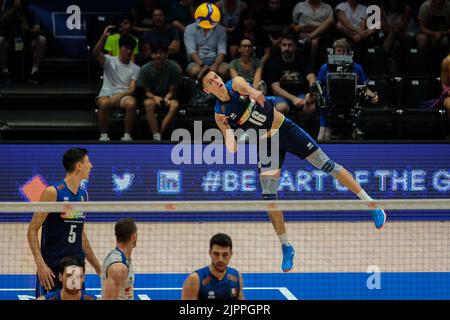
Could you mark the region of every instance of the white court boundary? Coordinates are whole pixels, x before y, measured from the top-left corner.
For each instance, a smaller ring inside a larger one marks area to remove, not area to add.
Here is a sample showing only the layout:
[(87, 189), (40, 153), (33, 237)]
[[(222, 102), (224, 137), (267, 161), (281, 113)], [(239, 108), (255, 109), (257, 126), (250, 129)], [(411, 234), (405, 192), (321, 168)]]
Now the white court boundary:
[(450, 210), (450, 199), (401, 199), (379, 200), (368, 201), (364, 200), (289, 200), (267, 201), (260, 200), (256, 201), (152, 201), (100, 202), (0, 202), (0, 212), (13, 213), (48, 212), (65, 212), (70, 211), (93, 212), (206, 212), (216, 212), (233, 211), (240, 212), (269, 211), (358, 211), (371, 210), (378, 207), (388, 210)]
[[(244, 287), (243, 290), (277, 290), (288, 300), (298, 300), (296, 296), (286, 287)], [(133, 291), (170, 291), (174, 290), (181, 291), (183, 288), (175, 287), (163, 287), (159, 288), (134, 288)], [(25, 288), (0, 288), (0, 292), (13, 292), (17, 291), (22, 292), (33, 292), (37, 289)], [(138, 294), (137, 296), (142, 300), (151, 300), (147, 295)], [(86, 291), (101, 291), (101, 288), (87, 288)], [(17, 295), (20, 296), (22, 295)]]

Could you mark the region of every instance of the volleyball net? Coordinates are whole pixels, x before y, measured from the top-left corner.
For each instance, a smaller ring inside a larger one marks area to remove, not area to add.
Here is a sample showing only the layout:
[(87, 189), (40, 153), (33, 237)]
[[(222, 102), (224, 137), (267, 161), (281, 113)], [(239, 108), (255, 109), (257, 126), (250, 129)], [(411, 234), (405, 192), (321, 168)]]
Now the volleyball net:
[[(90, 244), (100, 263), (116, 245), (114, 226), (121, 217), (134, 217), (138, 228), (138, 240), (132, 256), (136, 276), (135, 295), (137, 299), (180, 299), (182, 283), (188, 274), (210, 263), (209, 240), (215, 233), (227, 233), (233, 241), (233, 255), (229, 265), (244, 274), (244, 292), (247, 299), (328, 299), (419, 298), (426, 299), (443, 298), (450, 299), (450, 220), (447, 216), (450, 211), (450, 199), (385, 199), (373, 201), (347, 200), (214, 201), (89, 202), (36, 202), (30, 203), (0, 202), (0, 244), (3, 261), (0, 267), (0, 299), (14, 299), (34, 296), (36, 266), (27, 241), (27, 230), (33, 212), (64, 212), (75, 218), (81, 213), (86, 213), (85, 228)], [(289, 274), (281, 271), (282, 252), (280, 243), (266, 211), (284, 211), (288, 239), (297, 251), (293, 269)], [(385, 209), (389, 220), (381, 231), (376, 229), (368, 211), (377, 206)], [(100, 295), (100, 279), (86, 260), (86, 289)], [(384, 291), (370, 290), (369, 274), (377, 272), (384, 276)]]

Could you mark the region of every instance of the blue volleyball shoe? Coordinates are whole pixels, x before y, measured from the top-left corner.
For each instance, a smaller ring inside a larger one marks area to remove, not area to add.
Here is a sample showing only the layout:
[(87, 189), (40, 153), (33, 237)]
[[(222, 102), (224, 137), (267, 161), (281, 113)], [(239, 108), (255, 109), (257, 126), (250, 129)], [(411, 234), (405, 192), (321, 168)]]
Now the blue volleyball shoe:
[(374, 221), (376, 229), (381, 229), (384, 225), (386, 221), (387, 216), (383, 209), (377, 208), (377, 209), (370, 211), (372, 219)]
[(292, 245), (288, 244), (289, 245), (282, 245), (282, 251), (283, 255), (282, 268), (283, 272), (288, 272), (292, 270), (294, 265), (295, 250), (294, 249)]

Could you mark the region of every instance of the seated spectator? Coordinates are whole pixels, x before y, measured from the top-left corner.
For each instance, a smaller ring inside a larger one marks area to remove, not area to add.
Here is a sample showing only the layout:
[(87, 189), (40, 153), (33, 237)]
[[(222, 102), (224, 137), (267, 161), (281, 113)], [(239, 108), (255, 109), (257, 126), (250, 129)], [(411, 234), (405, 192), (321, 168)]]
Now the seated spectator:
[(450, 2), (443, 0), (426, 0), (420, 7), (418, 15), (418, 20), (420, 31), (420, 33), (417, 38), (418, 47), (424, 49), (431, 45), (432, 48), (448, 48), (449, 46), (448, 36), (450, 35)]
[[(321, 141), (324, 140), (329, 140), (332, 132), (332, 128), (328, 125), (327, 116), (327, 111), (321, 110), (320, 115), (320, 127), (318, 136), (317, 140)], [(349, 42), (345, 39), (337, 39), (333, 44), (333, 53), (337, 55), (346, 55), (351, 54), (351, 47)], [(317, 81), (320, 82), (324, 93), (327, 91), (326, 84), (327, 86), (327, 77), (329, 73), (329, 67), (327, 63), (325, 63), (321, 67), (317, 77)], [(353, 71), (357, 76), (357, 85), (364, 85), (368, 82), (365, 74), (361, 65), (357, 63), (353, 63)], [(378, 101), (378, 95), (367, 88), (365, 93), (372, 99), (371, 102), (375, 105)], [(331, 97), (325, 96), (326, 104)]]
[(59, 270), (58, 277), (62, 284), (62, 288), (51, 292), (45, 295), (38, 297), (37, 300), (96, 300), (95, 296), (88, 295), (84, 290), (85, 272), (85, 263), (78, 260), (78, 259), (69, 256), (62, 259), (59, 266)]
[(290, 33), (282, 34), (281, 41), (281, 56), (274, 59), (267, 67), (268, 80), (274, 95), (277, 96), (274, 103), (277, 110), (287, 115), (293, 109), (298, 110), (300, 116), (312, 116), (315, 110), (315, 98), (309, 94), (309, 87), (317, 80), (314, 74), (311, 70), (310, 65), (304, 57), (301, 57), (297, 49), (296, 35)]
[(246, 3), (240, 0), (221, 0), (216, 2), (216, 6), (217, 6), (221, 13), (221, 19), (220, 23), (225, 27), (227, 38), (228, 39), (232, 32), (235, 30), (240, 18), (241, 13), (247, 8)]
[(134, 17), (130, 14), (123, 17), (120, 23), (120, 27), (116, 29), (117, 33), (111, 35), (107, 38), (104, 49), (108, 54), (114, 57), (119, 55), (119, 41), (120, 37), (127, 35), (131, 36), (135, 39), (137, 44), (135, 49), (133, 53), (133, 57), (132, 59), (134, 62), (134, 56), (139, 53), (139, 43), (138, 39), (131, 34), (132, 29), (134, 22)]
[(0, 51), (1, 73), (0, 81), (3, 83), (9, 83), (11, 79), (7, 64), (10, 47), (15, 52), (20, 52), (30, 47), (32, 51), (32, 67), (30, 76), (28, 80), (30, 83), (39, 84), (40, 82), (39, 68), (45, 53), (47, 40), (42, 34), (39, 20), (37, 15), (33, 10), (29, 8), (27, 0), (15, 0), (12, 6), (3, 13), (0, 19), (0, 25), (3, 30), (3, 36), (0, 35)]
[(228, 64), (224, 62), (227, 52), (227, 41), (225, 28), (220, 24), (210, 29), (204, 29), (195, 22), (186, 27), (184, 35), (184, 43), (186, 48), (187, 60), (188, 60), (187, 71), (191, 79), (196, 79), (199, 72), (204, 65), (208, 65), (212, 70), (216, 72), (222, 77), (227, 77), (228, 73)]
[(407, 5), (406, 0), (384, 0), (382, 8), (382, 27), (383, 35), (382, 39), (383, 43), (383, 47), (386, 52), (391, 58), (392, 64), (390, 65), (392, 74), (395, 74), (398, 68), (397, 67), (400, 61), (401, 55), (402, 47), (412, 42), (414, 36), (407, 31), (410, 24), (411, 8)]
[(253, 44), (252, 39), (244, 37), (241, 41), (238, 50), (240, 57), (231, 61), (229, 67), (230, 75), (232, 79), (238, 76), (242, 77), (256, 89), (261, 91), (266, 95), (266, 86), (262, 78), (262, 72), (263, 66), (260, 60), (254, 57), (253, 52)]
[(292, 13), (293, 25), (293, 29), (299, 34), (299, 40), (310, 45), (310, 59), (309, 59), (313, 69), (315, 69), (316, 60), (319, 50), (320, 45), (326, 45), (331, 42), (331, 33), (334, 22), (333, 10), (331, 6), (319, 0), (305, 0), (307, 1), (299, 2), (294, 8)]
[(291, 17), (285, 13), (287, 9), (281, 5), (281, 0), (268, 0), (259, 17), (257, 24), (268, 33), (270, 39), (273, 47), (279, 47), (282, 33), (288, 32), (291, 21)]
[(350, 0), (338, 4), (335, 10), (337, 19), (336, 27), (344, 36), (350, 39), (359, 46), (363, 46), (372, 40), (372, 36), (379, 31), (375, 29), (371, 30), (367, 28), (367, 8), (365, 5), (359, 4), (357, 0)]
[(159, 8), (155, 8), (152, 15), (154, 26), (153, 28), (143, 34), (142, 39), (142, 44), (143, 54), (146, 59), (150, 60), (152, 55), (150, 47), (155, 47), (162, 44), (168, 47), (168, 52), (169, 58), (178, 62), (181, 64), (182, 63), (182, 59), (180, 55), (180, 40), (179, 33), (175, 27), (166, 24), (164, 12)]
[(193, 4), (194, 0), (181, 0), (173, 4), (170, 9), (169, 19), (167, 20), (171, 21), (171, 25), (174, 27), (182, 34), (184, 33), (186, 26), (194, 22), (195, 22), (194, 16), (195, 8)]
[(257, 58), (259, 58), (263, 64), (267, 63), (270, 57), (271, 51), (271, 44), (270, 39), (268, 35), (264, 30), (257, 26), (256, 21), (256, 15), (254, 12), (245, 10), (246, 11), (242, 12), (240, 20), (236, 29), (231, 35), (230, 42), (230, 55), (233, 59), (237, 58), (238, 54), (238, 49), (241, 41), (244, 37), (252, 39), (254, 47), (254, 52)]
[[(152, 60), (143, 66), (139, 75), (138, 86), (144, 88), (145, 92), (144, 108), (145, 106), (147, 120), (155, 141), (160, 141), (166, 132), (168, 127), (173, 120), (178, 110), (179, 104), (175, 96), (177, 88), (181, 80), (181, 73), (178, 65), (172, 61), (167, 59), (168, 53), (167, 45), (161, 44), (156, 46), (151, 47)], [(157, 111), (168, 111), (162, 122), (160, 128), (155, 115)]]
[(99, 108), (98, 115), (98, 119), (100, 127), (100, 141), (109, 141), (108, 130), (108, 119), (109, 109), (113, 107), (119, 107), (126, 110), (125, 123), (125, 133), (121, 140), (128, 141), (132, 140), (131, 134), (133, 129), (136, 112), (136, 100), (134, 94), (140, 68), (131, 61), (134, 50), (137, 44), (135, 39), (129, 35), (122, 36), (119, 40), (119, 55), (116, 57), (104, 54), (102, 49), (109, 34), (109, 30), (115, 26), (107, 26), (94, 49), (94, 55), (99, 64), (103, 67), (103, 84), (100, 92), (96, 100), (97, 105)]
[(160, 7), (160, 0), (138, 0), (138, 1), (135, 7), (131, 9), (131, 13), (134, 17), (135, 24), (133, 27), (133, 32), (137, 34), (142, 34), (150, 29), (153, 25), (153, 19), (152, 15), (154, 9)]

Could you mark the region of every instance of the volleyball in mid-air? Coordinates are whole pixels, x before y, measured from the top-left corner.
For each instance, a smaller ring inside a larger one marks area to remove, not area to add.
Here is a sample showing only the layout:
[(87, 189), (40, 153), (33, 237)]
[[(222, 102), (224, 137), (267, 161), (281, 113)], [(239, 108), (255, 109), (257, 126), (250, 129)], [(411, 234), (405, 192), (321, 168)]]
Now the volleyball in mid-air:
[(197, 24), (201, 27), (205, 29), (210, 29), (215, 27), (219, 22), (221, 17), (220, 10), (214, 4), (208, 3), (207, 2), (198, 6), (195, 11), (195, 17)]

